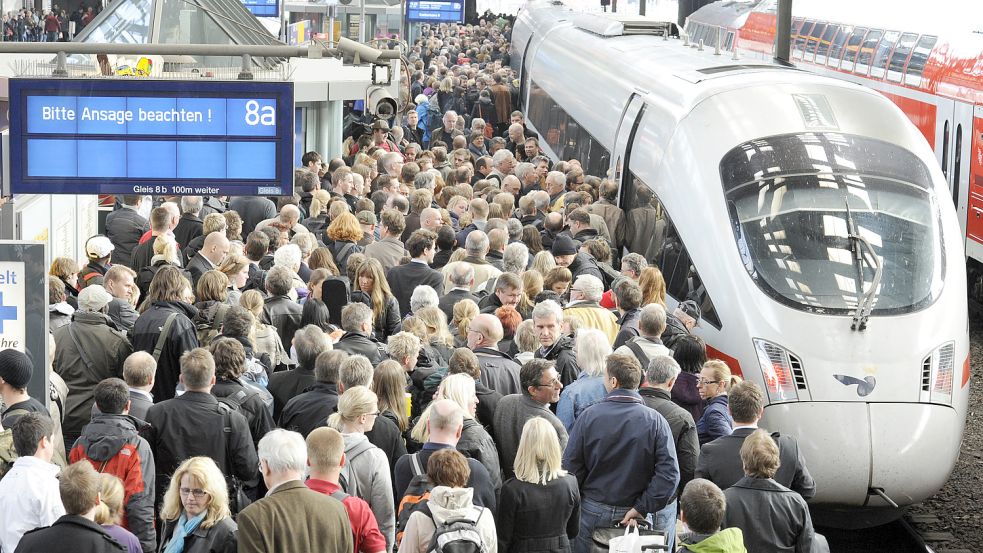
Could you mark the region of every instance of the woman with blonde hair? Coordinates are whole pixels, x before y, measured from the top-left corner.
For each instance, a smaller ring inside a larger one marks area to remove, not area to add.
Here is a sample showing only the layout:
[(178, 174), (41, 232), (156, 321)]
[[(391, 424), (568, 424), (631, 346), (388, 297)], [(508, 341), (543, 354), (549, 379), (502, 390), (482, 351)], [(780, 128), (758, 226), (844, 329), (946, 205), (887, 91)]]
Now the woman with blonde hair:
[(340, 272), (346, 271), (349, 256), (355, 253), (359, 253), (363, 250), (357, 243), (363, 238), (364, 234), (356, 217), (349, 212), (345, 212), (332, 220), (326, 231), (326, 236), (330, 241), (328, 247)]
[(454, 347), (466, 347), (467, 341), (468, 328), (471, 322), (479, 313), (478, 305), (474, 301), (467, 299), (463, 299), (455, 304), (452, 310), (453, 316), (451, 324), (452, 331), (454, 334)]
[(347, 461), (340, 474), (347, 484), (346, 492), (367, 501), (390, 548), (395, 540), (395, 513), (394, 494), (390, 468), (386, 453), (368, 441), (364, 433), (372, 430), (380, 413), (378, 396), (365, 386), (356, 386), (345, 390), (338, 400), (337, 411), (328, 417), (328, 425), (342, 433), (345, 444), (345, 456)]
[(531, 318), (532, 309), (535, 307), (535, 298), (544, 290), (544, 280), (543, 275), (534, 269), (530, 269), (523, 272), (521, 276), (523, 293), (516, 307), (517, 311), (521, 314), (524, 320)]
[(544, 276), (548, 274), (550, 270), (557, 266), (554, 258), (551, 252), (546, 249), (535, 254), (530, 268), (537, 271)]
[(217, 269), (225, 274), (229, 282), (226, 303), (233, 305), (237, 305), (240, 297), (249, 277), (249, 260), (243, 256), (235, 255), (228, 255)]
[(516, 329), (514, 340), (518, 352), (515, 356), (515, 361), (521, 365), (533, 359), (536, 351), (540, 346), (539, 338), (536, 333), (533, 321), (530, 318), (522, 321)]
[(571, 540), (577, 536), (580, 526), (580, 493), (576, 478), (561, 468), (562, 452), (556, 430), (543, 417), (533, 417), (524, 424), (514, 463), (515, 477), (506, 481), (502, 488), (498, 508), (497, 528), (500, 551), (504, 553), (534, 551), (571, 552)]
[[(441, 383), (434, 397), (434, 401), (441, 399), (448, 399), (460, 406), (464, 414), (464, 422), (461, 435), (455, 448), (467, 457), (477, 460), (487, 469), (493, 486), (496, 491), (500, 489), (502, 484), (500, 460), (494, 440), (476, 419), (476, 411), (478, 403), (474, 378), (467, 374), (459, 373), (447, 376)], [(420, 416), (412, 431), (412, 439), (425, 444), (429, 439), (427, 427), (430, 415), (430, 406)]]
[(301, 222), (310, 232), (316, 235), (322, 232), (328, 225), (328, 206), (331, 201), (331, 195), (327, 190), (321, 189), (313, 191), (308, 217)]
[(239, 302), (241, 306), (250, 311), (254, 318), (253, 338), (254, 354), (258, 359), (264, 353), (268, 355), (273, 368), (290, 363), (289, 355), (286, 351), (275, 327), (262, 323), (264, 300), (262, 295), (256, 290), (250, 290), (243, 293)]
[(237, 549), (237, 525), (231, 518), (227, 485), (223, 474), (211, 457), (191, 457), (182, 463), (174, 473), (164, 497), (160, 515), (163, 523), (158, 553), (234, 553)]
[(108, 534), (125, 547), (128, 553), (142, 553), (143, 549), (139, 540), (133, 533), (120, 525), (123, 515), (124, 490), (122, 482), (116, 475), (102, 472), (99, 476), (99, 491), (100, 503), (95, 512), (94, 522), (102, 527)]
[(450, 357), (454, 343), (454, 337), (450, 331), (446, 316), (438, 307), (426, 307), (418, 311), (413, 315), (425, 325), (425, 337), (421, 339), (423, 343), (423, 349), (431, 360), (439, 359), (441, 361), (438, 365), (445, 366)]
[(172, 237), (163, 235), (158, 237), (153, 246), (153, 256), (149, 265), (138, 269), (138, 275), (136, 279), (136, 283), (141, 292), (140, 297), (145, 299), (149, 292), (150, 284), (157, 273), (162, 267), (169, 266), (177, 268), (185, 277), (190, 283), (191, 277), (190, 273), (183, 269), (179, 262), (179, 256), (176, 243)]
[[(352, 301), (362, 301), (372, 307), (373, 315), (375, 336), (377, 340), (383, 341), (396, 332), (400, 319), (399, 305), (390, 288), (381, 263), (376, 258), (368, 258), (357, 270), (356, 279), (352, 287)], [(360, 297), (356, 292), (361, 292), (364, 296)]]
[(639, 285), (642, 291), (642, 306), (652, 303), (657, 303), (666, 308), (666, 285), (663, 274), (659, 268), (650, 266), (643, 269), (639, 277)]
[(697, 422), (697, 429), (701, 446), (721, 436), (731, 435), (733, 426), (733, 420), (728, 409), (728, 392), (731, 386), (741, 381), (740, 377), (731, 374), (730, 369), (727, 364), (720, 360), (712, 359), (704, 363), (697, 385), (701, 397), (705, 402), (704, 412)]

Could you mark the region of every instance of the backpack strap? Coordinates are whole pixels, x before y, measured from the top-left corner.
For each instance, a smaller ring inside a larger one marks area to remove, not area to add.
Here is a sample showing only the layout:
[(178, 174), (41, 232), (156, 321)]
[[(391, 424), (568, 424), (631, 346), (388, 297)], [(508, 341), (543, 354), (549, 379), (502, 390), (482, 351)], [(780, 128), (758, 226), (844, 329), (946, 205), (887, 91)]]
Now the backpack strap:
[(74, 322), (67, 325), (68, 332), (87, 370), (92, 374), (96, 374), (93, 364), (86, 351), (82, 346), (77, 337), (74, 327)]
[(174, 321), (179, 313), (173, 312), (168, 315), (156, 342), (153, 354), (154, 361), (159, 363), (160, 358), (167, 338)]
[(649, 358), (639, 344), (633, 339), (629, 341), (625, 344), (636, 356), (643, 367), (648, 367)]
[(227, 304), (223, 303), (217, 306), (216, 311), (211, 327), (213, 330), (220, 331), (225, 318), (231, 306)]
[[(16, 409), (13, 409), (3, 414), (5, 416), (2, 418), (9, 418), (7, 417), (17, 416), (17, 417), (29, 414), (31, 412), (25, 409), (20, 408)], [(2, 422), (0, 422), (0, 431), (4, 430), (3, 429)]]
[(330, 496), (342, 502), (346, 499), (350, 497), (350, 494), (345, 493), (341, 488), (330, 494)]

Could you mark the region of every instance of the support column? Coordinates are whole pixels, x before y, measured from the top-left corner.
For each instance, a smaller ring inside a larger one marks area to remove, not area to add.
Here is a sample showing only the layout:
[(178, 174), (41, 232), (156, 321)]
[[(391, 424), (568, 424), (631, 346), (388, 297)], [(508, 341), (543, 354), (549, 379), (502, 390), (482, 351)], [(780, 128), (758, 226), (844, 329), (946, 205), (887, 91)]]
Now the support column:
[(326, 159), (342, 156), (343, 134), (343, 101), (337, 100), (320, 102), (317, 111), (317, 122), (316, 126), (317, 132), (317, 150)]

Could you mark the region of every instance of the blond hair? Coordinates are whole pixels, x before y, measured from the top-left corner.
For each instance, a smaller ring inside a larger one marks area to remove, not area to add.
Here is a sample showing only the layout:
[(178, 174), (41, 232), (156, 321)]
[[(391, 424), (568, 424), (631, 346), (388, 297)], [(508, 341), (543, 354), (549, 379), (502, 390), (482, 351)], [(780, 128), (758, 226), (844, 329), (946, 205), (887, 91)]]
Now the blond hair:
[(94, 521), (100, 525), (117, 525), (121, 521), (124, 496), (124, 490), (122, 482), (117, 476), (107, 473), (101, 473), (99, 476), (99, 485), (100, 503), (95, 512)]
[(556, 430), (543, 417), (532, 417), (524, 425), (513, 465), (516, 478), (525, 482), (544, 485), (555, 479), (566, 475), (566, 471), (561, 469), (562, 452)]
[(204, 530), (210, 528), (222, 520), (230, 517), (228, 491), (224, 476), (214, 460), (208, 457), (200, 456), (186, 459), (178, 468), (173, 475), (164, 497), (163, 504), (160, 514), (162, 519), (170, 521), (176, 521), (184, 511), (180, 496), (181, 481), (185, 475), (189, 476), (195, 485), (199, 486), (206, 492), (209, 499), (206, 509), (206, 516), (200, 525)]
[(732, 386), (743, 381), (738, 375), (732, 375), (729, 366), (723, 361), (716, 359), (712, 359), (704, 362), (703, 369), (709, 369), (713, 375), (713, 379), (724, 383), (725, 390), (729, 391)]
[(773, 478), (780, 465), (780, 456), (777, 444), (771, 436), (763, 429), (757, 429), (750, 435), (746, 437), (740, 450), (740, 455), (744, 471), (747, 476), (758, 478)]
[(338, 400), (337, 412), (330, 415), (327, 422), (329, 426), (341, 432), (343, 431), (343, 425), (353, 423), (362, 416), (378, 412), (378, 396), (368, 388), (364, 386), (356, 386), (345, 390)]
[(452, 324), (456, 324), (461, 338), (466, 338), (468, 327), (473, 319), (480, 313), (477, 304), (473, 301), (468, 299), (464, 299), (457, 302), (454, 306), (452, 311), (453, 315), (453, 320)]

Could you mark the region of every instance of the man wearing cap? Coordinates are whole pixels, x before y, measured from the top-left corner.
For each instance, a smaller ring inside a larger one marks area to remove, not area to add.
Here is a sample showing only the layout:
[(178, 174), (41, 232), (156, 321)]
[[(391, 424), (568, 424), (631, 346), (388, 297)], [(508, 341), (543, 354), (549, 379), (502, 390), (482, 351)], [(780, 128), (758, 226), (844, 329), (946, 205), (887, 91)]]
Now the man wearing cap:
[(594, 276), (603, 283), (603, 277), (600, 270), (593, 257), (586, 253), (578, 251), (577, 243), (569, 236), (565, 234), (558, 234), (553, 242), (551, 250), (558, 266), (565, 267), (571, 271), (574, 280), (581, 276), (588, 275)]
[(80, 289), (81, 288), (94, 284), (103, 284), (105, 275), (111, 265), (110, 258), (115, 247), (107, 237), (100, 235), (92, 236), (86, 243), (85, 248), (89, 262), (79, 273), (78, 280)]
[(394, 152), (398, 153), (398, 149), (394, 143), (389, 138), (390, 127), (387, 121), (383, 119), (379, 119), (374, 121), (371, 127), (373, 141), (373, 145), (382, 149), (388, 152)]
[(121, 378), (123, 373), (123, 363), (132, 352), (132, 346), (122, 331), (118, 330), (107, 314), (109, 303), (114, 299), (103, 286), (94, 284), (87, 287), (79, 293), (79, 309), (75, 314), (72, 323), (56, 330), (53, 334), (56, 346), (53, 369), (66, 383), (69, 389), (65, 410), (63, 433), (70, 448), (90, 419), (95, 387), (98, 383), (107, 378)]
[(19, 417), (28, 413), (42, 413), (51, 417), (45, 405), (28, 395), (27, 388), (33, 373), (33, 364), (26, 354), (20, 351), (12, 349), (0, 350), (0, 398), (6, 407), (0, 415), (0, 424), (5, 428), (10, 428)]
[(680, 303), (672, 313), (667, 316), (666, 327), (662, 335), (662, 340), (666, 347), (672, 349), (676, 341), (683, 336), (689, 335), (694, 327), (698, 325), (701, 314), (701, 309), (698, 303), (693, 300), (687, 300)]
[(375, 241), (375, 234), (376, 226), (378, 222), (375, 213), (368, 210), (364, 210), (357, 213), (356, 217), (363, 231), (363, 238), (356, 244), (363, 248), (371, 244)]

